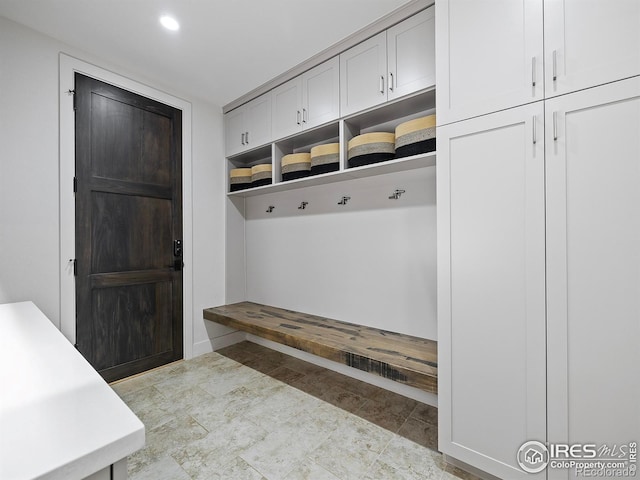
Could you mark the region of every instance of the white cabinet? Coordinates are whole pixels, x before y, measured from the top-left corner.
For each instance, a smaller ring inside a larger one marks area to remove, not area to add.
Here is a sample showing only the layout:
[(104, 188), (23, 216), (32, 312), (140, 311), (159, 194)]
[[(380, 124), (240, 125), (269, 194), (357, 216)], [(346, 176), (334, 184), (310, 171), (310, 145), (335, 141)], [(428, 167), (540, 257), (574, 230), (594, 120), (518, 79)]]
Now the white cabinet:
[[(640, 429), (640, 381), (636, 372), (640, 361), (640, 188), (640, 77), (635, 77), (444, 126), (438, 128), (438, 255), (439, 449), (451, 457), (502, 478), (536, 478), (518, 469), (515, 452), (527, 440), (558, 444), (626, 445), (637, 440)], [(554, 480), (581, 478), (574, 469), (549, 468), (537, 475)]]
[(545, 246), (543, 102), (536, 103), (438, 128), (437, 207), (438, 263), (438, 359), (439, 448), (443, 453), (501, 478), (518, 479), (544, 478), (544, 473), (530, 476), (518, 467), (516, 455), (518, 448), (528, 440), (546, 441), (545, 289)]
[(271, 95), (265, 94), (226, 114), (225, 117), (225, 150), (228, 157), (254, 148), (265, 144), (271, 141)]
[(279, 139), (316, 126), (335, 120), (339, 117), (339, 57), (334, 57), (271, 91), (273, 139)]
[(544, 5), (545, 68), (545, 93), (547, 97), (571, 92), (640, 74), (640, 2), (636, 0), (545, 0)]
[(385, 80), (387, 73), (386, 32), (382, 32), (377, 35), (340, 54), (340, 115), (345, 116), (382, 103), (387, 100)]
[[(548, 440), (552, 443), (593, 443), (619, 446), (640, 439), (640, 382), (638, 372), (640, 361), (640, 181), (640, 77), (565, 95), (546, 102), (547, 278), (548, 305), (547, 310), (548, 336)], [(574, 473), (566, 470), (549, 470), (549, 480), (575, 478)]]
[(542, 0), (437, 0), (436, 5), (436, 33), (438, 52), (436, 60), (437, 82), (437, 120), (440, 125), (543, 99), (543, 9)]
[(436, 4), (436, 33), (438, 45), (437, 68), (438, 121), (440, 125), (571, 92), (640, 74), (640, 2), (632, 0), (439, 0)]
[(348, 50), (340, 55), (340, 115), (346, 116), (426, 88), (435, 84), (435, 31), (434, 8), (429, 8)]
[(429, 8), (387, 30), (387, 52), (389, 76), (388, 81), (388, 101), (434, 85), (436, 80), (435, 75), (435, 13), (434, 8)]

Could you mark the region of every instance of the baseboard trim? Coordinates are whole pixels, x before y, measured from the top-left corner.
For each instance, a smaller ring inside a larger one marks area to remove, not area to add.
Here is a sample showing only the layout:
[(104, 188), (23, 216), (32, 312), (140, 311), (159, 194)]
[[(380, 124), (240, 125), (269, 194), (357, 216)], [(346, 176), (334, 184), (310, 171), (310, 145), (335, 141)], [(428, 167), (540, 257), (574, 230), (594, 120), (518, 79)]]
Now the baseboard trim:
[(246, 340), (246, 333), (239, 331), (235, 331), (228, 334), (213, 338), (212, 338), (193, 344), (193, 357), (197, 356), (217, 350), (236, 343)]

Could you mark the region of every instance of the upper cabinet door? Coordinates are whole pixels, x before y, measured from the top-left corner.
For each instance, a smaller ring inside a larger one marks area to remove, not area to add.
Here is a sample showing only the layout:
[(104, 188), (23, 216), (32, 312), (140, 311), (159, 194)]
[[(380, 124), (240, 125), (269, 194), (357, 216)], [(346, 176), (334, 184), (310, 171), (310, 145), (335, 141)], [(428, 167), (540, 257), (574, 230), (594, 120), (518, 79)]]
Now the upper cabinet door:
[(386, 82), (387, 70), (386, 30), (348, 50), (340, 55), (340, 115), (344, 116), (381, 104), (387, 100), (387, 86)]
[(291, 135), (298, 132), (302, 129), (302, 84), (299, 76), (273, 89), (271, 93), (272, 109), (272, 123), (273, 139), (279, 139)]
[(336, 56), (302, 75), (302, 117), (303, 129), (310, 128), (338, 119), (340, 113), (339, 92), (339, 57)]
[(640, 2), (636, 0), (602, 0), (598, 1), (572, 0), (544, 0), (545, 68), (545, 88), (547, 97), (563, 94), (625, 78), (640, 74)]
[(225, 114), (225, 146), (226, 156), (231, 156), (245, 150), (245, 144), (244, 139), (246, 131), (245, 126), (245, 112), (244, 105)]
[(543, 99), (543, 0), (437, 0), (436, 5), (436, 26), (437, 118), (440, 125)]
[(270, 94), (265, 94), (230, 112), (225, 115), (225, 146), (226, 156), (231, 156), (242, 152), (265, 144), (271, 142), (271, 98)]
[(388, 66), (389, 70), (388, 83), (388, 101), (434, 85), (436, 80), (435, 75), (435, 9), (431, 7), (387, 30)]
[(246, 148), (254, 148), (269, 143), (272, 139), (271, 108), (271, 98), (269, 94), (265, 94), (247, 103), (246, 108), (246, 117), (247, 133), (245, 137)]

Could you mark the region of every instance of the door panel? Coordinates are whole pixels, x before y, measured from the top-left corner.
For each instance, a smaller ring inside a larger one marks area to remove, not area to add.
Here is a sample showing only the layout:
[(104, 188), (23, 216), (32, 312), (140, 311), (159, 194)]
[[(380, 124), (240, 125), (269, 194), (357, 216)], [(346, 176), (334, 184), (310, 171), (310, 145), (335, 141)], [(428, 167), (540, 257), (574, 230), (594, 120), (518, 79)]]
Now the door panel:
[(440, 125), (543, 99), (543, 0), (437, 0), (436, 5), (436, 42), (438, 49), (436, 60), (438, 123)]
[(330, 121), (335, 120), (339, 117), (339, 57), (334, 57), (302, 75), (303, 109), (303, 126), (305, 129), (314, 127)]
[(77, 263), (76, 296), (77, 348), (108, 381), (134, 374), (182, 358), (182, 258), (174, 254), (174, 240), (182, 238), (181, 137), (181, 112), (173, 108), (84, 76), (76, 74), (76, 249)]
[(435, 9), (432, 7), (391, 28), (387, 32), (388, 51), (389, 85), (388, 99), (391, 100), (417, 91), (427, 87), (435, 85)]
[(387, 98), (387, 87), (386, 83), (387, 69), (386, 30), (385, 31), (340, 54), (340, 115), (345, 116), (385, 102)]
[[(548, 403), (549, 443), (590, 443), (616, 445), (637, 441), (640, 430), (640, 382), (638, 378), (640, 325), (640, 143), (640, 78), (613, 83), (546, 101), (547, 145), (547, 255), (549, 398)], [(553, 469), (549, 471), (549, 479), (581, 478), (574, 471)]]
[[(100, 192), (94, 192), (92, 199), (92, 230), (91, 234), (92, 266), (93, 273), (169, 268), (173, 263), (172, 203), (170, 199), (163, 199), (134, 195), (128, 195)], [(148, 248), (153, 244), (155, 248)]]
[(640, 3), (636, 0), (618, 0), (596, 1), (574, 0), (544, 0), (545, 68), (545, 88), (547, 97), (563, 94), (640, 74)]
[(302, 113), (301, 109), (302, 97), (302, 90), (301, 77), (297, 77), (276, 88), (270, 93), (271, 97), (272, 113), (272, 130), (274, 139), (279, 139), (295, 133), (302, 129)]
[(544, 478), (544, 473), (533, 475), (524, 472), (517, 464), (517, 451), (528, 440), (546, 441), (545, 289), (544, 174), (543, 105), (539, 102), (534, 104), (438, 128), (437, 206), (438, 210), (438, 263), (439, 451), (502, 478), (519, 479)]

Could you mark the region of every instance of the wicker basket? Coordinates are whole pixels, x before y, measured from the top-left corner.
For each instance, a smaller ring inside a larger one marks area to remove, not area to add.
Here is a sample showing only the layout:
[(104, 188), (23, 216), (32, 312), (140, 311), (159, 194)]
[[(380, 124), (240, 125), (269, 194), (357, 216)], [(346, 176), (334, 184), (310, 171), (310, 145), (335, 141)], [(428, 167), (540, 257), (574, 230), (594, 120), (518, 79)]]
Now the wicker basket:
[(349, 167), (356, 167), (388, 160), (395, 158), (395, 136), (393, 133), (381, 132), (373, 132), (360, 135), (353, 138), (348, 142), (348, 163)]

